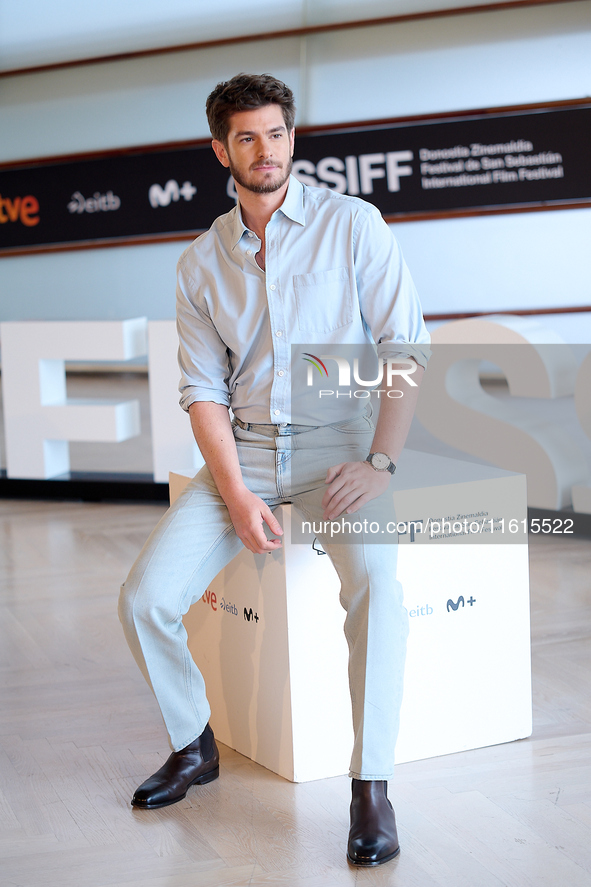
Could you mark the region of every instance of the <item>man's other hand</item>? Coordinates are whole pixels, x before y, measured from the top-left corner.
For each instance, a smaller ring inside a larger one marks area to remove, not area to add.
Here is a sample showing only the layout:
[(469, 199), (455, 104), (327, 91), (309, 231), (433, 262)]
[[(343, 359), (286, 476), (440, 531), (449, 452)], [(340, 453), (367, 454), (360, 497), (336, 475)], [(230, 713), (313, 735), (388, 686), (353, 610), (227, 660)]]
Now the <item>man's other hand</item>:
[(230, 516), (237, 535), (248, 549), (254, 553), (267, 553), (275, 550), (281, 546), (281, 539), (267, 539), (262, 525), (266, 523), (272, 533), (278, 536), (283, 535), (283, 530), (270, 509), (257, 495), (246, 489), (234, 495), (230, 501), (226, 501)]
[(381, 472), (377, 471), (367, 462), (346, 462), (333, 466), (328, 470), (325, 482), (328, 486), (322, 500), (325, 520), (332, 520), (345, 513), (349, 514), (358, 510), (368, 502), (382, 494), (388, 486), (391, 476), (388, 471)]

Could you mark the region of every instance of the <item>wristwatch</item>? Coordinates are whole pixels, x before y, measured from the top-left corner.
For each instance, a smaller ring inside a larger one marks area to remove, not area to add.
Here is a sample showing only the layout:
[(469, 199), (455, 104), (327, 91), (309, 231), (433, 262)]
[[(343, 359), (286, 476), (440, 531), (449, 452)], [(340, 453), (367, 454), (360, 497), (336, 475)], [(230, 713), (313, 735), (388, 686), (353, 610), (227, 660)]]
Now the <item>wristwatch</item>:
[(389, 456), (383, 453), (377, 452), (375, 453), (370, 453), (366, 459), (367, 462), (377, 471), (388, 471), (392, 476), (396, 470), (396, 466), (391, 460)]

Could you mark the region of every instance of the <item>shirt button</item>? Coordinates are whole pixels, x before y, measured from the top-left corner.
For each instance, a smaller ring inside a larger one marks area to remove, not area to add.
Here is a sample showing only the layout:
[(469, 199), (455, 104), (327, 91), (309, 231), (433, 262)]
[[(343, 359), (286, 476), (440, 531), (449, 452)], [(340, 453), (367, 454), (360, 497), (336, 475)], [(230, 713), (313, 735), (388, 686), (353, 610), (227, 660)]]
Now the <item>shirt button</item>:
[(276, 337), (281, 337), (283, 334), (281, 330), (276, 331)]
[(270, 284), (270, 288), (273, 292), (276, 288), (276, 285), (272, 284), (271, 286)]
[(246, 252), (247, 255), (250, 256), (252, 255), (252, 250), (248, 249)]
[(284, 371), (283, 370), (279, 370), (277, 374), (278, 376), (282, 377), (284, 375)]
[(274, 415), (280, 415), (280, 411), (281, 410), (278, 409), (274, 410)]

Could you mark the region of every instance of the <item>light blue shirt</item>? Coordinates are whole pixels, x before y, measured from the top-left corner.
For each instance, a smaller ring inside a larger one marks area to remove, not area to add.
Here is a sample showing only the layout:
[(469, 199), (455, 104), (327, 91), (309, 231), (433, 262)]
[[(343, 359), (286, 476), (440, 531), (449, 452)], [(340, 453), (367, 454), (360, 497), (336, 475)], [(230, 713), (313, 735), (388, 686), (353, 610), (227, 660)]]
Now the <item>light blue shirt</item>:
[(377, 345), (378, 358), (413, 358), (422, 366), (427, 365), (429, 340), (415, 288), (397, 242), (376, 207), (358, 198), (342, 195), (328, 189), (307, 187), (291, 176), (284, 203), (272, 216), (266, 228), (265, 272), (254, 259), (261, 246), (259, 238), (243, 224), (239, 206), (219, 218), (185, 250), (178, 263), (177, 308), (181, 405), (186, 411), (193, 402), (208, 401), (230, 406), (240, 420), (251, 423), (289, 424), (295, 414), (299, 423), (316, 425), (327, 424), (325, 405), (302, 390), (302, 402), (294, 403), (302, 386), (292, 386), (292, 346), (303, 345), (315, 354), (328, 353), (327, 346)]

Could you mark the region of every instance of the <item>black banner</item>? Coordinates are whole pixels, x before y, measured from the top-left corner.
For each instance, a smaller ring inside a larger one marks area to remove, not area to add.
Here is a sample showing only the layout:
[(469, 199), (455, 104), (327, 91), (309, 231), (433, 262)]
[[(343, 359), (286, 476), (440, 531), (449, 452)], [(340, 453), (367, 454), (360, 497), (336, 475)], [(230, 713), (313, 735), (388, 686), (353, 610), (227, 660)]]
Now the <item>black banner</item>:
[[(387, 123), (303, 132), (297, 135), (294, 172), (301, 181), (361, 197), (375, 204), (388, 220), (466, 212), (580, 205), (591, 202), (591, 166), (588, 153), (591, 133), (591, 105), (568, 106), (454, 116), (410, 123)], [(55, 247), (189, 236), (209, 227), (215, 217), (234, 207), (233, 183), (206, 141), (180, 147), (156, 150), (148, 148), (62, 162), (49, 161), (0, 169), (0, 254)]]

